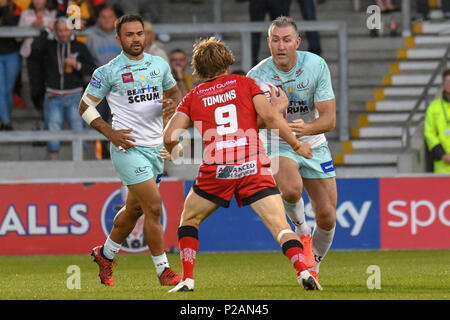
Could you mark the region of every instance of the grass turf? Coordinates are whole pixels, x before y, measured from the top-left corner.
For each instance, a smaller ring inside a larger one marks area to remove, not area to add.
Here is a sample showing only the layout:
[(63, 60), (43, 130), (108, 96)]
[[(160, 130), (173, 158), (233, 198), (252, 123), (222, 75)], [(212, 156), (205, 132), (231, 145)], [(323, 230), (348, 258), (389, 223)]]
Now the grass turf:
[[(14, 299), (31, 300), (60, 299), (69, 300), (74, 299), (93, 300), (101, 299), (162, 300), (283, 300), (328, 299), (352, 300), (369, 299), (401, 299), (446, 300), (450, 299), (450, 250), (437, 250), (420, 251), (330, 251), (321, 266), (320, 281), (325, 291), (304, 291), (297, 283), (295, 272), (289, 261), (279, 252), (217, 253), (201, 253), (197, 255), (195, 274), (195, 292), (167, 293), (170, 288), (159, 286), (150, 255), (119, 255), (114, 269), (115, 287), (106, 287), (100, 284), (97, 266), (89, 255), (57, 256), (40, 256), (0, 257), (0, 299), (5, 300)], [(367, 279), (371, 275), (365, 272), (370, 265), (379, 266), (381, 273), (381, 289), (368, 290)], [(70, 265), (79, 266), (81, 273), (81, 289), (68, 289), (66, 283), (71, 274), (65, 273)], [(174, 270), (182, 272), (178, 254), (169, 254), (169, 260)]]

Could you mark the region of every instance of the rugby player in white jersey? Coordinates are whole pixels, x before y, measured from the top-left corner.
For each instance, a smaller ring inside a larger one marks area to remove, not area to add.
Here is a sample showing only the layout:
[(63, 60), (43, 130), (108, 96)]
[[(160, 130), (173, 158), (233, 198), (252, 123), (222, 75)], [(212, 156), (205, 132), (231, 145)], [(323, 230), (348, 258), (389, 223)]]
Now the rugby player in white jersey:
[[(279, 17), (273, 21), (268, 30), (268, 36), (267, 40), (271, 55), (249, 71), (248, 76), (254, 79), (259, 83), (268, 82), (282, 89), (288, 95), (289, 105), (286, 110), (282, 110), (289, 125), (300, 141), (311, 144), (313, 153), (312, 159), (306, 159), (298, 156), (286, 142), (280, 139), (278, 151), (268, 148), (271, 158), (278, 157), (279, 168), (274, 177), (281, 192), (286, 212), (292, 221), (304, 247), (306, 262), (314, 264), (310, 272), (318, 280), (319, 267), (323, 258), (328, 251), (333, 241), (336, 221), (337, 192), (334, 167), (331, 154), (324, 133), (334, 129), (336, 118), (336, 102), (331, 83), (330, 73), (325, 61), (321, 57), (309, 52), (297, 50), (301, 42), (295, 21), (288, 17)], [(303, 185), (307, 192), (315, 215), (316, 225), (311, 237), (311, 230), (305, 221), (304, 205), (302, 198)], [(312, 248), (313, 253), (307, 253)]]
[[(104, 135), (111, 143), (111, 159), (121, 180), (129, 188), (126, 203), (116, 216), (111, 232), (103, 246), (97, 246), (91, 252), (100, 269), (99, 275), (102, 283), (109, 286), (115, 284), (112, 272), (114, 256), (119, 252), (122, 243), (133, 230), (139, 217), (144, 214), (144, 237), (150, 251), (161, 285), (175, 285), (182, 279), (170, 267), (164, 248), (164, 232), (161, 224), (162, 202), (158, 187), (163, 168), (163, 160), (160, 154), (163, 147), (163, 117), (171, 116), (181, 99), (181, 94), (171, 73), (169, 65), (162, 58), (143, 53), (145, 39), (143, 21), (139, 15), (125, 15), (116, 21), (117, 40), (122, 49), (122, 53), (108, 63), (95, 71), (79, 105), (79, 113), (90, 126)], [(96, 106), (103, 98), (107, 99), (113, 115), (111, 126), (102, 119), (96, 110)]]

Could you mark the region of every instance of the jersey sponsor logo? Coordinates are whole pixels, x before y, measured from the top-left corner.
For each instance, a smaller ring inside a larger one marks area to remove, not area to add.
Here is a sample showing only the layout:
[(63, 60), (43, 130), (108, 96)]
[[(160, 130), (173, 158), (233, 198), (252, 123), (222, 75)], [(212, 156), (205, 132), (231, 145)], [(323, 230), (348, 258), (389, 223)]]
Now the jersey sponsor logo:
[(218, 83), (213, 86), (207, 88), (201, 89), (196, 92), (198, 94), (196, 95), (201, 95), (212, 94), (216, 92), (217, 91), (225, 90), (226, 89), (231, 89), (227, 87), (236, 87), (237, 85), (237, 80), (229, 80), (224, 83)]
[(153, 86), (147, 85), (147, 87), (140, 88), (129, 90), (127, 90), (127, 92), (128, 100), (129, 104), (138, 103), (149, 101), (156, 101), (160, 99), (161, 97), (159, 90), (159, 86)]
[(307, 100), (300, 100), (302, 101), (296, 100), (294, 100), (289, 102), (289, 106), (287, 107), (286, 112), (288, 114), (298, 114), (302, 115), (307, 114), (311, 111), (309, 109)]
[(281, 81), (281, 79), (278, 75), (274, 74), (272, 77), (272, 80), (277, 81)]
[(91, 80), (90, 84), (95, 88), (100, 89), (101, 87), (101, 79), (96, 78), (98, 77), (93, 76), (91, 79)]
[(243, 177), (256, 174), (258, 171), (256, 163), (256, 160), (252, 160), (254, 161), (247, 162), (240, 165), (221, 165), (217, 167), (216, 176), (217, 179), (239, 179)]
[(121, 75), (122, 77), (123, 84), (124, 83), (134, 82), (133, 75), (130, 71), (129, 73), (125, 73)]
[(300, 68), (296, 71), (295, 75), (296, 73), (296, 77), (298, 77), (302, 74), (303, 70)]
[(236, 140), (230, 140), (220, 141), (216, 143), (216, 150), (219, 151), (223, 149), (238, 147), (244, 146), (248, 145), (247, 137), (243, 137)]

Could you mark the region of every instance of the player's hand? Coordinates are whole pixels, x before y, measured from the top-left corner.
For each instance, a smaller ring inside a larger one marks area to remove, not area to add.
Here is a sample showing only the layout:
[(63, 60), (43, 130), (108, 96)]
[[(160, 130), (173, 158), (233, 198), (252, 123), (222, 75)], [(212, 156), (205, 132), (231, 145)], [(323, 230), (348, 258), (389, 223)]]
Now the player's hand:
[(299, 143), (297, 147), (295, 148), (293, 148), (296, 153), (305, 158), (310, 159), (313, 157), (311, 145), (308, 143), (302, 143), (299, 141), (298, 141)]
[(289, 126), (294, 133), (296, 137), (301, 137), (305, 135), (305, 133), (306, 123), (301, 119), (297, 119), (292, 122), (288, 123)]
[(445, 154), (441, 159), (445, 162), (449, 164), (450, 164), (450, 154)]
[(32, 23), (33, 27), (38, 28), (42, 27), (44, 24), (44, 23), (43, 19), (42, 14), (36, 14), (36, 19), (34, 23), (33, 24)]
[(271, 87), (271, 103), (273, 107), (277, 109), (280, 113), (283, 113), (286, 109), (289, 103), (287, 96), (281, 88), (278, 88), (278, 92), (275, 88)]
[(172, 151), (170, 154), (164, 147), (160, 152), (160, 154), (163, 159), (169, 161), (173, 161), (177, 159), (182, 155), (183, 151), (183, 150), (180, 144), (177, 144), (172, 150)]
[(175, 112), (177, 106), (175, 104), (173, 100), (173, 99), (168, 98), (170, 99), (161, 99), (160, 102), (161, 103), (163, 104), (162, 109), (162, 114), (164, 119), (169, 119)]
[(134, 148), (136, 146), (131, 142), (135, 142), (135, 139), (127, 135), (133, 131), (132, 129), (122, 129), (120, 130), (113, 130), (109, 138), (110, 141), (117, 147), (126, 150), (130, 148)]

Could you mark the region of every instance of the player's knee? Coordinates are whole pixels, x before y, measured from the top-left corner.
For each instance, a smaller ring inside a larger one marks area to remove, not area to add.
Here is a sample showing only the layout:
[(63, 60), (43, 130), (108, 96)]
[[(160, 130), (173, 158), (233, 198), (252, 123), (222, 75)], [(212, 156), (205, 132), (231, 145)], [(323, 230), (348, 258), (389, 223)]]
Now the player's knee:
[(159, 221), (162, 215), (162, 205), (159, 203), (154, 203), (156, 204), (152, 204), (147, 207), (147, 210), (144, 210), (147, 218), (147, 216), (152, 219), (156, 219)]
[(143, 213), (143, 210), (138, 206), (133, 207), (128, 205), (120, 210), (115, 217), (113, 223), (115, 228), (120, 228), (129, 224), (130, 223), (135, 223)]
[(290, 187), (284, 189), (286, 190), (282, 190), (282, 198), (286, 201), (290, 203), (295, 203), (299, 201), (301, 197), (302, 193), (301, 192), (301, 188), (298, 188), (294, 186)]
[(319, 227), (324, 230), (328, 231), (334, 228), (336, 223), (336, 217), (335, 210), (331, 210), (333, 209), (331, 207), (330, 210), (325, 213), (320, 214), (316, 216), (316, 222)]
[(180, 222), (180, 226), (182, 226), (187, 225), (192, 226), (198, 229), (200, 226), (203, 220), (199, 218), (199, 217), (195, 215), (191, 215), (187, 216), (186, 214), (182, 214), (182, 217)]

